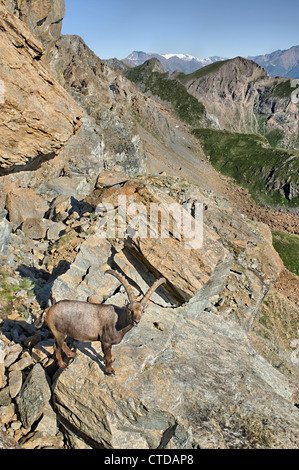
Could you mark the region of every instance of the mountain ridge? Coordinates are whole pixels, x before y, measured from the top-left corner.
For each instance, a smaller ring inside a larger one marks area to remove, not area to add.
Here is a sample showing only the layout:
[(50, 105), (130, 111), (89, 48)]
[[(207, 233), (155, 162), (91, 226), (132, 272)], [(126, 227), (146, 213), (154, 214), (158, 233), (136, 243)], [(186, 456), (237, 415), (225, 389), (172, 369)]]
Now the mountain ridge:
[(217, 56), (210, 57), (205, 59), (201, 59), (191, 55), (187, 54), (166, 54), (150, 53), (146, 53), (142, 51), (133, 51), (130, 55), (123, 59), (123, 62), (135, 66), (141, 65), (152, 58), (157, 58), (161, 63), (165, 71), (171, 73), (175, 71), (186, 73), (191, 73), (200, 68), (206, 65), (225, 59)]
[[(141, 65), (146, 61), (156, 57), (161, 63), (165, 71), (171, 73), (176, 71), (188, 74), (193, 72), (207, 65), (220, 61), (229, 59), (217, 56), (212, 56), (202, 59), (189, 54), (175, 53), (164, 54), (139, 51), (134, 51), (121, 61), (130, 66), (136, 66)], [(291, 78), (299, 78), (299, 45), (283, 50), (277, 50), (267, 54), (244, 57), (249, 60), (252, 60), (264, 68), (271, 77), (280, 76)]]

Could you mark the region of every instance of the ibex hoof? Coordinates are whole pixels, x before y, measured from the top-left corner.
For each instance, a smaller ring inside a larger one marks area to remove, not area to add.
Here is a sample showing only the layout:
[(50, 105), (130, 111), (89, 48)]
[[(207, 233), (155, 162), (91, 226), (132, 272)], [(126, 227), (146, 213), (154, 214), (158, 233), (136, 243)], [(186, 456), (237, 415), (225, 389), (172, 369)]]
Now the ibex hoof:
[(73, 359), (75, 358), (76, 354), (76, 353), (71, 351), (71, 352), (66, 353), (68, 358)]
[(115, 375), (115, 372), (113, 368), (112, 367), (110, 368), (105, 370), (105, 374), (108, 375)]
[(67, 366), (67, 364), (63, 362), (60, 364), (59, 365), (62, 370), (64, 370)]

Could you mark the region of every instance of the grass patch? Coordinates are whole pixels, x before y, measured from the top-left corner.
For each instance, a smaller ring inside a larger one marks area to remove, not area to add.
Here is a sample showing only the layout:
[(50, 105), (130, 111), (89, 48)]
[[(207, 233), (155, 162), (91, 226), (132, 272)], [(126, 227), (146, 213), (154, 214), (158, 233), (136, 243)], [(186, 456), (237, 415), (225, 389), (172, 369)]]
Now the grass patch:
[(267, 139), (261, 135), (253, 134), (241, 134), (210, 129), (195, 129), (191, 132), (199, 139), (206, 154), (210, 156), (211, 162), (216, 170), (234, 179), (240, 185), (247, 188), (253, 197), (258, 203), (269, 205), (273, 207), (299, 207), (299, 198), (289, 199), (288, 189), (291, 185), (295, 186), (298, 181), (299, 169), (299, 151), (289, 150), (278, 148), (271, 148)]
[(163, 102), (170, 106), (178, 118), (184, 122), (193, 126), (197, 125), (201, 122), (205, 115), (205, 106), (188, 93), (184, 85), (179, 80), (170, 78), (168, 73), (162, 73), (154, 71), (155, 59), (152, 59), (144, 64), (133, 68), (125, 72), (126, 77), (137, 85), (141, 89), (143, 93), (150, 93), (153, 97), (157, 97)]
[(266, 95), (267, 98), (272, 97), (285, 98), (289, 98), (294, 90), (295, 89), (291, 87), (291, 82), (290, 80), (286, 80), (286, 81), (275, 84), (274, 88), (267, 94)]
[(22, 278), (18, 279), (16, 283), (11, 283), (11, 278), (8, 273), (3, 270), (0, 270), (0, 300), (7, 300), (5, 299), (11, 300), (17, 292), (22, 291), (20, 290), (30, 291), (34, 288), (31, 280), (27, 278)]
[(5, 318), (13, 309), (17, 309), (21, 314), (23, 310), (23, 306), (19, 303), (22, 297), (18, 297), (17, 293), (21, 291), (25, 291), (29, 297), (34, 295), (32, 291), (34, 286), (31, 280), (27, 278), (16, 278), (12, 276), (9, 272), (2, 268), (0, 268), (0, 318)]
[(299, 237), (289, 234), (280, 232), (272, 231), (272, 237), (273, 245), (275, 249), (279, 254), (286, 268), (293, 273), (299, 276), (299, 255), (298, 257), (299, 249)]
[(192, 73), (187, 75), (183, 73), (178, 74), (177, 78), (184, 84), (191, 80), (193, 80), (201, 78), (211, 73), (213, 73), (219, 70), (225, 63), (230, 62), (231, 59), (215, 62), (199, 69)]

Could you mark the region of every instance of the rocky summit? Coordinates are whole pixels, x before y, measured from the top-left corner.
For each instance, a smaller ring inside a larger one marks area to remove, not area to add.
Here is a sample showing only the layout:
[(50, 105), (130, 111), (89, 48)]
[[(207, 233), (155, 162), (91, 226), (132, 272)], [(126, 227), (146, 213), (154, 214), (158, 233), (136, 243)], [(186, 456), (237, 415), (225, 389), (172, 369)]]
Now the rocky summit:
[[(268, 206), (260, 207), (247, 191), (216, 171), (202, 143), (186, 120), (180, 120), (178, 112), (183, 103), (162, 99), (158, 90), (144, 92), (126, 74), (98, 58), (80, 37), (59, 35), (64, 12), (64, 2), (18, 2), (1, 0), (0, 4), (1, 38), (0, 77), (4, 92), (1, 96), (0, 175), (0, 449), (297, 449), (299, 442), (298, 419), (299, 394), (298, 331), (299, 298), (296, 265), (288, 270), (272, 243), (272, 232), (298, 238), (298, 216), (295, 211), (276, 210)], [(125, 276), (134, 297), (139, 301), (158, 278), (164, 277), (166, 282), (154, 292), (138, 326), (127, 333), (121, 343), (112, 347), (114, 375), (106, 375), (101, 341), (80, 342), (70, 337), (65, 339), (75, 358), (62, 357), (68, 366), (63, 370), (58, 366), (52, 333), (44, 321), (44, 310), (64, 299), (120, 307), (128, 303), (128, 290), (117, 278), (104, 273), (112, 269)], [(200, 104), (200, 126), (215, 126), (209, 115), (208, 92), (206, 104)], [(264, 71), (257, 65), (246, 71), (258, 80), (264, 80)], [(163, 84), (171, 84), (176, 78), (163, 75)], [(181, 98), (187, 97), (186, 86), (180, 86)], [(162, 73), (158, 64), (150, 73)]]

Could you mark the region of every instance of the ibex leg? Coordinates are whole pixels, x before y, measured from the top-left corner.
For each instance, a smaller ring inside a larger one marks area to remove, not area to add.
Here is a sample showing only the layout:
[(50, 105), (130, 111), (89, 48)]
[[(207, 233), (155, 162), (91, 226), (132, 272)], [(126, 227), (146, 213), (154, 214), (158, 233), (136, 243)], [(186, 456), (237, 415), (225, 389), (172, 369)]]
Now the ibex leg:
[(106, 343), (102, 343), (102, 350), (104, 355), (105, 367), (105, 374), (109, 375), (113, 375), (115, 372), (111, 365), (112, 361), (112, 352), (111, 354), (112, 345), (110, 345)]
[(66, 337), (64, 334), (57, 332), (54, 336), (55, 341), (54, 345), (54, 349), (58, 364), (62, 369), (66, 368), (66, 364), (65, 363), (62, 359), (61, 353), (61, 349), (64, 349), (64, 341)]

